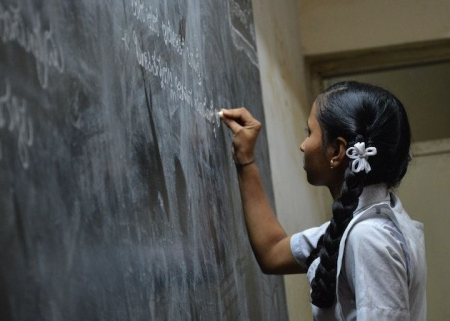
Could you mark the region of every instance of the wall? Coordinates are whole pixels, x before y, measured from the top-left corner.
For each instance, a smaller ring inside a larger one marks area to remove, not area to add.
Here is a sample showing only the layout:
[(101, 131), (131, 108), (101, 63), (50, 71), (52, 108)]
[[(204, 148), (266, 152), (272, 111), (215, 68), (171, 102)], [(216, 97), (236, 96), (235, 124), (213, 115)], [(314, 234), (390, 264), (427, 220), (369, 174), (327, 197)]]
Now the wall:
[[(397, 1), (381, 0), (377, 1), (365, 0), (346, 0), (337, 2), (324, 0), (299, 0), (299, 29), (302, 41), (303, 54), (309, 56), (420, 42), (446, 39), (450, 39), (450, 2), (446, 0), (401, 0)], [(412, 163), (409, 171), (398, 191), (404, 205), (409, 210), (412, 217), (424, 222), (428, 268), (428, 320), (448, 320), (450, 313), (445, 301), (445, 290), (447, 286), (442, 276), (449, 273), (447, 256), (449, 239), (445, 230), (448, 220), (448, 208), (448, 183), (449, 170), (448, 161), (448, 152), (440, 154), (416, 157)], [(422, 120), (419, 126), (428, 132), (434, 122), (424, 122), (429, 112), (429, 104), (422, 104)], [(448, 103), (444, 103), (443, 109), (448, 108)], [(435, 144), (428, 141), (426, 146)], [(441, 113), (439, 117), (448, 117)]]
[[(401, 0), (397, 1), (345, 0), (337, 2), (329, 0), (253, 0), (260, 68), (269, 144), (276, 208), (280, 221), (290, 234), (318, 224), (326, 219), (331, 201), (327, 190), (308, 186), (302, 167), (302, 155), (298, 149), (309, 112), (303, 61), (303, 56), (371, 48), (450, 38), (450, 0)], [(290, 320), (311, 320), (309, 301), (309, 289), (304, 276), (287, 276), (285, 279)], [(413, 170), (418, 165), (413, 164), (409, 181), (421, 181), (421, 175), (435, 177), (437, 172), (423, 173)], [(422, 158), (418, 163), (427, 163), (432, 158)], [(432, 230), (436, 224), (431, 222), (425, 224)], [(429, 300), (438, 299), (429, 294)], [(442, 198), (437, 194), (437, 201)], [(436, 282), (436, 278), (428, 281)]]
[(397, 95), (403, 103), (408, 114), (414, 143), (412, 149), (413, 158), (405, 178), (396, 192), (400, 197), (403, 204), (411, 217), (424, 223), (425, 227), (425, 243), (428, 269), (427, 286), (428, 321), (450, 320), (450, 309), (446, 301), (447, 290), (450, 286), (450, 278), (442, 276), (450, 273), (448, 256), (450, 245), (447, 228), (450, 223), (450, 200), (447, 195), (450, 188), (450, 129), (448, 125), (450, 121), (449, 103), (450, 99), (447, 88), (450, 81), (449, 63), (387, 71), (375, 72), (328, 79), (326, 82), (333, 83), (350, 78), (359, 81), (373, 83), (387, 88)]
[(320, 0), (299, 0), (300, 6), (300, 31), (302, 38), (302, 43), (305, 55), (310, 55), (376, 47), (450, 38), (450, 0), (399, 0), (395, 1), (385, 0), (344, 0), (340, 1)]
[[(327, 189), (308, 186), (303, 168), (303, 156), (298, 147), (305, 135), (304, 130), (309, 113), (310, 107), (306, 102), (306, 94), (304, 74), (303, 58), (299, 35), (298, 2), (294, 0), (253, 0), (253, 7), (256, 31), (265, 114), (268, 137), (274, 191), (277, 215), (289, 235), (309, 227), (315, 226), (326, 220), (325, 216), (330, 210), (330, 198)], [(312, 319), (309, 297), (309, 287), (304, 275), (285, 276), (285, 281), (290, 321)]]
[(425, 243), (428, 269), (427, 282), (427, 301), (428, 321), (450, 320), (450, 310), (447, 300), (447, 290), (450, 286), (450, 280), (448, 276), (450, 271), (448, 255), (450, 248), (448, 229), (450, 225), (450, 199), (447, 194), (450, 189), (450, 138), (447, 139), (417, 143), (413, 148), (413, 160), (398, 193), (410, 215), (425, 224)]
[[(450, 61), (437, 64), (430, 64), (392, 70), (384, 70), (329, 78), (324, 80), (325, 87), (338, 82), (350, 79), (358, 81), (370, 83), (381, 86), (391, 91), (398, 97), (405, 107), (407, 112), (412, 131), (413, 142), (450, 138), (450, 110), (449, 106), (450, 98), (450, 93), (447, 88), (450, 83)], [(424, 113), (424, 105), (427, 109)]]

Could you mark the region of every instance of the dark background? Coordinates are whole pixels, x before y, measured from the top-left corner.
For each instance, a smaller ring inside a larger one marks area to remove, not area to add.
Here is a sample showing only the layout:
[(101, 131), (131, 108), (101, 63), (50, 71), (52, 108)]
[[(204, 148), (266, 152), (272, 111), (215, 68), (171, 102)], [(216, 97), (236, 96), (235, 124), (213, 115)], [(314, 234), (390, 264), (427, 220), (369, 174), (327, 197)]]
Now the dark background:
[[(264, 119), (250, 0), (92, 1), (21, 0), (15, 1), (0, 0), (0, 320), (287, 320), (282, 278), (263, 275), (256, 264), (246, 236), (235, 170), (230, 153), (231, 135), (220, 123), (216, 113), (222, 108), (245, 106), (259, 119)], [(273, 205), (266, 133), (262, 132), (257, 149), (257, 158), (267, 192)]]

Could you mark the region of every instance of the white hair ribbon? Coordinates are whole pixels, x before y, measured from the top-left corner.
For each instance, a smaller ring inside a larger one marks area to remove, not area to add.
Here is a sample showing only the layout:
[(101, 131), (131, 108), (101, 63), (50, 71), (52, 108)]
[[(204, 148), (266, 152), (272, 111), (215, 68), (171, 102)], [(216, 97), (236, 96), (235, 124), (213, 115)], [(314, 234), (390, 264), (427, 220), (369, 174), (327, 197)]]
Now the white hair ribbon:
[(354, 146), (347, 149), (346, 154), (349, 158), (354, 160), (352, 164), (352, 171), (356, 173), (361, 172), (359, 171), (365, 170), (366, 173), (370, 172), (371, 167), (368, 161), (369, 156), (377, 155), (377, 150), (375, 147), (371, 147), (365, 148), (365, 142), (357, 142)]

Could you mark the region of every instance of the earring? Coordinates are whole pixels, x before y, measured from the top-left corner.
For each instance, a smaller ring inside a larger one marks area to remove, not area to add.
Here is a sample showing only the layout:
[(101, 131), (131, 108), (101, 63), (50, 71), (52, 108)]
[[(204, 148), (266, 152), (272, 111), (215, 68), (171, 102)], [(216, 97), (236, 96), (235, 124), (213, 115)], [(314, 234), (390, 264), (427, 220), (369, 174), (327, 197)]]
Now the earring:
[(331, 159), (330, 164), (330, 168), (333, 169), (334, 169), (334, 161), (335, 160)]

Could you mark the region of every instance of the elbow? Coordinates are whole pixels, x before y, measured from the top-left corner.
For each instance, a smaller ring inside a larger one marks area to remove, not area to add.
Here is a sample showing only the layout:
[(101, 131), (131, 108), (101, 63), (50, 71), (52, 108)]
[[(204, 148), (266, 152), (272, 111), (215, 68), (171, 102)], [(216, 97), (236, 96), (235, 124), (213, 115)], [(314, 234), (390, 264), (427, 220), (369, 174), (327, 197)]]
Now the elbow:
[(273, 246), (265, 246), (263, 251), (254, 251), (255, 257), (262, 272), (267, 275), (275, 275), (286, 274), (285, 269), (288, 264), (288, 253), (290, 253), (290, 247), (286, 248), (286, 242), (283, 244), (278, 241), (276, 242), (272, 242)]
[(270, 262), (263, 262), (258, 260), (258, 263), (262, 273), (266, 275), (276, 275), (283, 274), (283, 272), (275, 265)]
[(263, 274), (268, 275), (276, 275), (281, 273), (276, 273), (276, 270), (268, 268), (262, 268), (261, 266), (261, 270)]
[(277, 275), (296, 274), (301, 274), (306, 273), (306, 269), (305, 271), (301, 266), (296, 263), (291, 264), (293, 265), (259, 265), (262, 273), (266, 275)]
[(268, 275), (274, 274), (273, 271), (273, 265), (271, 261), (266, 254), (266, 256), (261, 255), (261, 253), (260, 252), (258, 256), (258, 253), (254, 252), (255, 258), (262, 273)]
[(263, 265), (259, 264), (259, 266), (261, 270), (262, 273), (266, 275), (271, 275), (275, 274), (271, 268)]

